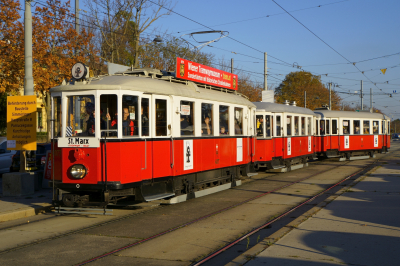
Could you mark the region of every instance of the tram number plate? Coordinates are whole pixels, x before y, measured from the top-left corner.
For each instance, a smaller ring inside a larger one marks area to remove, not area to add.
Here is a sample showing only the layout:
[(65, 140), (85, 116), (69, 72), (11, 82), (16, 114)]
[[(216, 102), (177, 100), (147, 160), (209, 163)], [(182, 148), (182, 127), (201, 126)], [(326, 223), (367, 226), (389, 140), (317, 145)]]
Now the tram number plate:
[(99, 147), (99, 139), (95, 138), (86, 138), (72, 137), (69, 137), (65, 138), (59, 138), (58, 142), (58, 146), (61, 147)]

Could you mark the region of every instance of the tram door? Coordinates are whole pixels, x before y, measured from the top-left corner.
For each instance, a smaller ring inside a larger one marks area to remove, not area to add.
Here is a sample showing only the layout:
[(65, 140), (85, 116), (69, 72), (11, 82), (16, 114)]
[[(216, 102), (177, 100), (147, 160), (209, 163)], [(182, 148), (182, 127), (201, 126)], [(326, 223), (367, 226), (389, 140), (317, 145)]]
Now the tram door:
[(152, 161), (152, 150), (151, 133), (150, 129), (151, 121), (151, 113), (150, 102), (150, 97), (142, 97), (140, 101), (140, 116), (139, 120), (140, 126), (140, 136), (141, 140), (140, 142), (139, 153), (141, 165), (141, 175), (142, 179), (152, 179), (152, 169), (153, 168)]
[(171, 104), (169, 96), (154, 95), (151, 101), (152, 117), (150, 120), (151, 124), (150, 128), (152, 133), (150, 134), (153, 136), (152, 147), (152, 161), (154, 162), (153, 167), (153, 178), (168, 176), (172, 176), (172, 170), (171, 165), (174, 165), (174, 157), (172, 153), (173, 147), (173, 139), (171, 139), (171, 132), (172, 128), (171, 121)]
[(283, 126), (282, 117), (283, 117), (282, 113), (275, 113), (274, 118), (274, 123), (276, 131), (275, 129), (274, 132), (274, 157), (283, 157), (283, 149), (284, 151), (283, 144), (284, 144), (283, 137)]

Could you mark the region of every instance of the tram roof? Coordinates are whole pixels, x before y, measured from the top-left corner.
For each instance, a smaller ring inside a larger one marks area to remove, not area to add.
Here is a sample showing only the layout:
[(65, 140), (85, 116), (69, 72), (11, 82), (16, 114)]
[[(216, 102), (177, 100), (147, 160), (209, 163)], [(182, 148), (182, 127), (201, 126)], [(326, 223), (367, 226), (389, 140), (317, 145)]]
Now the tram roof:
[(309, 109), (301, 107), (289, 105), (275, 103), (265, 102), (253, 102), (258, 110), (264, 110), (267, 112), (271, 112), (278, 113), (285, 112), (302, 114), (311, 115), (315, 116), (314, 112)]
[(232, 92), (228, 92), (223, 89), (220, 91), (212, 89), (203, 88), (190, 81), (176, 82), (167, 78), (161, 79), (140, 76), (124, 75), (112, 75), (110, 76), (103, 76), (97, 79), (90, 80), (90, 84), (84, 84), (80, 82), (70, 85), (61, 85), (50, 89), (50, 93), (57, 92), (90, 91), (91, 90), (129, 90), (142, 92), (150, 94), (167, 95), (171, 95), (206, 100), (230, 103), (234, 104), (243, 105), (251, 107), (255, 107), (253, 103), (241, 96)]
[(389, 119), (389, 117), (380, 113), (361, 112), (347, 111), (324, 110), (316, 110), (315, 113), (320, 114), (322, 119), (323, 118), (339, 118), (337, 117), (344, 118), (354, 118), (373, 119)]

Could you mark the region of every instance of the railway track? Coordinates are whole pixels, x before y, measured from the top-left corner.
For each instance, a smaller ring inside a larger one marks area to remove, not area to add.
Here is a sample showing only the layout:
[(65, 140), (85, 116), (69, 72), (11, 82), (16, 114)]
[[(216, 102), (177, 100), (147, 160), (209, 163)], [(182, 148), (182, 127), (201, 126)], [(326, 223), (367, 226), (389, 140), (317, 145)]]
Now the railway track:
[[(207, 213), (207, 214), (168, 229), (149, 236), (138, 241), (109, 251), (99, 256), (95, 256), (91, 259), (82, 261), (75, 265), (84, 265), (134, 247), (166, 235), (180, 229), (199, 222), (216, 215), (220, 214), (249, 202), (256, 200), (262, 197), (279, 191), (321, 174), (331, 171), (340, 167), (346, 166), (349, 162), (342, 163), (336, 163), (327, 169), (311, 174), (297, 180), (278, 187), (263, 193), (260, 193), (256, 196), (246, 199), (213, 212)], [(86, 227), (71, 231), (27, 244), (1, 251), (0, 254), (1, 255), (22, 249), (32, 247), (32, 246), (80, 233), (107, 225), (111, 225), (123, 220), (139, 216), (144, 214), (148, 214), (155, 210), (164, 209), (167, 211), (169, 206), (160, 206), (141, 212), (127, 215), (119, 217), (119, 218), (99, 223)], [(315, 166), (324, 164), (325, 160), (321, 162), (317, 162), (313, 164)], [(280, 176), (275, 174), (276, 175), (269, 175), (270, 179), (272, 177)], [(255, 179), (245, 183), (256, 182)], [(269, 225), (268, 224), (263, 226), (265, 227)], [(215, 257), (216, 255), (211, 256)]]

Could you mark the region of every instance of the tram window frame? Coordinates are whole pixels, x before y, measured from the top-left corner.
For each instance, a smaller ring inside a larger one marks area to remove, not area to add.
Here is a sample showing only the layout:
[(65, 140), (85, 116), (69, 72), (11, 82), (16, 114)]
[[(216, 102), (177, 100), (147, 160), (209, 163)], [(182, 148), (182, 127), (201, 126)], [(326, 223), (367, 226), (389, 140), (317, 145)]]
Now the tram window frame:
[(325, 131), (326, 135), (330, 135), (330, 119), (326, 119), (325, 121), (327, 122), (325, 122), (326, 130)]
[(276, 137), (281, 137), (282, 135), (282, 122), (281, 117), (283, 116), (279, 115), (275, 115), (276, 123)]
[(53, 110), (54, 118), (53, 116), (54, 122), (54, 134), (53, 138), (56, 138), (61, 137), (62, 127), (62, 100), (60, 96), (56, 96), (54, 97), (53, 98)]
[[(193, 101), (181, 100), (180, 103), (180, 135), (183, 136), (194, 136), (195, 132), (195, 104)], [(182, 128), (183, 125), (185, 125), (185, 128)], [(182, 123), (186, 121), (186, 123)], [(190, 129), (191, 126), (191, 131)]]
[(379, 134), (379, 130), (380, 126), (379, 128), (379, 122), (381, 122), (377, 120), (373, 120), (372, 125), (373, 134)]
[(338, 133), (338, 120), (336, 119), (332, 119), (331, 121), (332, 135), (337, 135)]
[(325, 120), (321, 119), (319, 122), (320, 126), (319, 128), (319, 132), (321, 136), (326, 134), (325, 124), (326, 124)]
[(386, 132), (386, 121), (382, 121), (382, 134), (385, 134)]
[[(343, 135), (349, 135), (350, 133), (350, 120), (343, 120), (342, 123)], [(345, 125), (345, 122), (347, 122), (347, 125)], [(346, 128), (346, 132), (345, 130)]]
[(295, 136), (299, 136), (300, 134), (300, 117), (298, 116), (294, 116), (294, 130)]
[(306, 122), (307, 120), (307, 124), (306, 129), (307, 130), (306, 135), (311, 135), (312, 133), (312, 124), (311, 120), (312, 121), (311, 117), (307, 117)]
[(363, 120), (363, 134), (370, 134), (371, 130), (370, 129), (370, 121), (368, 120)]
[(141, 107), (141, 127), (140, 131), (141, 133), (141, 137), (149, 137), (150, 135), (150, 127), (151, 123), (150, 119), (151, 117), (149, 111), (150, 113), (150, 98), (148, 98), (142, 97), (140, 103), (141, 101), (140, 109)]
[[(229, 135), (230, 135), (230, 110), (229, 106), (225, 105), (219, 105), (219, 131), (218, 131), (220, 136)], [(224, 133), (220, 132), (222, 131), (222, 128), (224, 128)], [(225, 117), (225, 118), (223, 117), (224, 115)]]
[[(256, 127), (257, 137), (260, 138), (264, 138), (265, 134), (264, 136), (264, 115), (256, 115)], [(263, 121), (260, 121), (261, 120)]]
[(303, 136), (307, 135), (306, 128), (306, 118), (302, 116), (300, 119), (300, 127), (301, 129), (299, 133), (301, 133), (299, 134)]
[(266, 138), (271, 138), (273, 135), (273, 116), (271, 115), (266, 115), (265, 118), (265, 133)]
[[(354, 135), (358, 135), (361, 134), (361, 124), (360, 120), (353, 120), (353, 133)], [(356, 130), (358, 126), (359, 130), (358, 131)]]
[(319, 123), (319, 119), (316, 119), (315, 122), (316, 122), (315, 125), (314, 135), (317, 136), (319, 136), (319, 128), (320, 130)]
[[(202, 103), (201, 106), (201, 119), (202, 123), (204, 121), (202, 124), (202, 136), (214, 136), (214, 104), (206, 103)], [(208, 116), (209, 120), (209, 128), (207, 128), (207, 125), (205, 124), (205, 120)], [(209, 129), (210, 130), (210, 134), (208, 134), (208, 129)]]
[[(108, 136), (106, 138), (117, 138), (119, 130), (119, 124), (122, 119), (118, 117), (118, 113), (120, 113), (119, 106), (119, 100), (117, 94), (101, 94), (99, 101), (100, 106), (99, 111), (100, 109), (100, 115), (96, 117), (96, 122), (100, 121), (100, 133), (101, 131), (100, 137)], [(101, 119), (103, 119), (105, 124), (102, 129), (102, 125)], [(101, 112), (102, 109), (103, 115)], [(111, 102), (114, 101), (114, 105), (113, 102)]]
[(292, 136), (292, 117), (294, 116), (288, 115), (286, 117), (286, 136)]
[[(139, 102), (140, 98), (136, 95), (127, 95), (125, 93), (122, 97), (122, 129), (121, 127), (122, 133), (122, 137), (125, 138), (139, 137), (140, 126), (139, 123), (139, 117), (138, 113), (139, 107)], [(124, 125), (124, 118), (126, 113), (125, 111), (127, 108), (129, 116), (129, 121), (132, 121), (132, 126), (130, 122), (129, 125)], [(133, 97), (133, 101), (129, 98)], [(133, 114), (133, 118), (135, 119), (132, 119), (132, 113)], [(136, 106), (135, 103), (135, 98), (136, 100)], [(133, 133), (132, 131), (133, 128)]]
[(390, 121), (388, 121), (387, 124), (387, 134), (390, 135)]
[[(92, 94), (85, 94), (83, 95), (71, 95), (67, 96), (66, 116), (65, 135), (66, 137), (70, 137), (74, 136), (83, 137), (94, 138), (96, 135), (95, 125), (98, 118), (96, 118), (95, 109), (96, 104), (95, 100), (95, 96)], [(79, 106), (76, 106), (77, 102), (79, 102)]]
[(168, 130), (167, 123), (168, 123), (167, 118), (168, 112), (167, 107), (168, 109), (168, 104), (167, 99), (160, 98), (156, 98), (155, 101), (155, 132), (157, 137), (161, 137), (169, 135), (168, 134)]
[(239, 107), (234, 107), (234, 131), (235, 135), (243, 135), (243, 108)]

